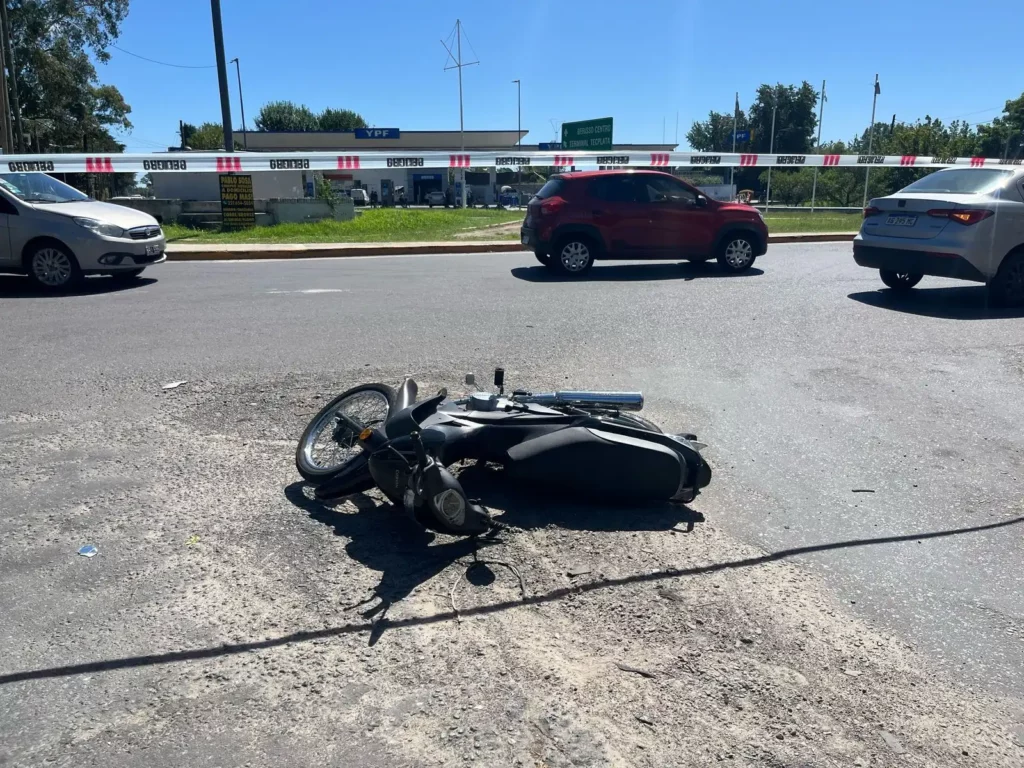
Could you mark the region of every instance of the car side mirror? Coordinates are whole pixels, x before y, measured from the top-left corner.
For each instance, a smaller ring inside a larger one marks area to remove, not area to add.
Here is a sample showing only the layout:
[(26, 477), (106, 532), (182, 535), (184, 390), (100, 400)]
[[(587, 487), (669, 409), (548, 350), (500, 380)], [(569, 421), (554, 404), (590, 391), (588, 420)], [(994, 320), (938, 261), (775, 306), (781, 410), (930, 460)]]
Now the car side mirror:
[(708, 199), (703, 195), (699, 195), (695, 198), (694, 205), (697, 207), (707, 207), (708, 203)]

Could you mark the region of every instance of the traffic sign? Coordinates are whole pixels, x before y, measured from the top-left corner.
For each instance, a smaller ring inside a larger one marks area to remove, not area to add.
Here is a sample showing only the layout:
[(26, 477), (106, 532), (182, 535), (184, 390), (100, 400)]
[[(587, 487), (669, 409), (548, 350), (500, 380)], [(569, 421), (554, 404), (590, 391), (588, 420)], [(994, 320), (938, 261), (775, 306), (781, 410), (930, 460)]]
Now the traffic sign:
[(596, 151), (612, 149), (613, 121), (611, 117), (567, 123), (562, 123), (562, 150)]
[(751, 132), (748, 130), (737, 130), (735, 133), (735, 137), (736, 141), (741, 142), (750, 141), (751, 137)]

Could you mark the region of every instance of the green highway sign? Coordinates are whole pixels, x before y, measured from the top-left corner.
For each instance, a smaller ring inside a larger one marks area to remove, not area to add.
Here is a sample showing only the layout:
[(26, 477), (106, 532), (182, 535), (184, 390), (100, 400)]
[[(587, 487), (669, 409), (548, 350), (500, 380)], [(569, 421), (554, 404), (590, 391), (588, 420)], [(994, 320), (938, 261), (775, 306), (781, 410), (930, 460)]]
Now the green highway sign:
[(612, 149), (613, 121), (611, 117), (590, 120), (562, 123), (562, 150), (598, 151)]

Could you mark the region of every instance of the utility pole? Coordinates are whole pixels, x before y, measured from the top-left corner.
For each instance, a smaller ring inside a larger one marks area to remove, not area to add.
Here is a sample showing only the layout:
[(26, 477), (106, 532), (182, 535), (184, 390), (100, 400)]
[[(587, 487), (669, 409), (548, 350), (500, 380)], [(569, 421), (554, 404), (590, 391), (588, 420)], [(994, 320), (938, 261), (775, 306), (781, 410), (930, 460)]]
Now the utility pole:
[(221, 17), (220, 0), (211, 0), (211, 7), (216, 59), (217, 64), (225, 151), (234, 152), (231, 122), (231, 115), (223, 39), (223, 35)]
[[(454, 59), (455, 64), (444, 67), (445, 71), (452, 69), (457, 69), (458, 73), (460, 121), (460, 152), (464, 153), (465, 149), (464, 142), (464, 121), (462, 75), (462, 67), (478, 64), (480, 61), (463, 62), (461, 54), (461, 20), (456, 20), (457, 55), (453, 55), (451, 50), (441, 41), (442, 45), (448, 52), (449, 56)], [(459, 178), (461, 185), (461, 207), (466, 208), (467, 192), (465, 178), (465, 169), (459, 166)]]
[(247, 132), (244, 113), (244, 103), (242, 89), (242, 85), (240, 73), (240, 67), (239, 58), (236, 57), (231, 60), (236, 66), (240, 104), (243, 133), (243, 141), (244, 147), (247, 151)]
[(0, 117), (0, 151), (7, 154), (12, 152), (11, 136), (12, 130), (8, 100), (8, 95), (6, 75), (5, 60), (3, 53), (4, 46), (0, 43), (0, 82)]
[[(773, 106), (771, 131), (769, 155), (774, 155), (774, 150), (775, 131), (776, 119), (777, 105)], [(765, 205), (765, 213), (767, 216), (770, 198), (771, 176), (772, 166), (768, 166), (768, 171)]]
[[(880, 88), (878, 75), (876, 72), (871, 121), (869, 136), (868, 155), (872, 155), (873, 138), (877, 98), (880, 93)], [(870, 165), (865, 168), (865, 183), (863, 201), (862, 207), (866, 207), (868, 199), (868, 188)]]
[[(517, 151), (521, 149), (521, 83), (520, 79), (516, 79), (511, 82), (517, 85)], [(518, 180), (517, 184), (521, 186), (521, 164), (518, 168)]]
[[(735, 95), (734, 116), (732, 138), (732, 154), (736, 154), (736, 147), (737, 139), (736, 135), (738, 127), (738, 114), (739, 110), (738, 93), (737, 91)], [(734, 187), (734, 179), (735, 165), (730, 168), (730, 187)], [(733, 189), (732, 193), (735, 197), (735, 189)]]
[[(822, 128), (823, 110), (824, 104), (827, 100), (825, 91), (826, 81), (823, 80), (821, 95), (821, 100), (818, 124), (818, 134), (817, 138), (816, 151), (820, 153)], [(818, 174), (818, 166), (815, 166), (812, 187), (811, 213), (815, 211), (816, 189)]]
[(16, 66), (10, 40), (10, 30), (6, 0), (0, 0), (0, 34), (3, 51), (3, 56), (7, 69), (8, 76), (6, 81), (13, 118), (13, 132), (10, 143), (14, 152), (21, 152), (24, 148), (23, 134), (20, 104), (17, 87)]

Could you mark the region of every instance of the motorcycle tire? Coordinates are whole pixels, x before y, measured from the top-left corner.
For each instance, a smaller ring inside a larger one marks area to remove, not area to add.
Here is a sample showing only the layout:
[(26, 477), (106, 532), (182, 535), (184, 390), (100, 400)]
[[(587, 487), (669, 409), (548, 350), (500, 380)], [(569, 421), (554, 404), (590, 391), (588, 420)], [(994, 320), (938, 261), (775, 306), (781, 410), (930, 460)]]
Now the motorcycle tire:
[(337, 500), (370, 490), (376, 485), (369, 471), (367, 456), (363, 455), (351, 461), (341, 470), (334, 475), (319, 481), (314, 488), (314, 495), (317, 500), (328, 502)]
[[(352, 463), (361, 459), (365, 477), (369, 480), (369, 469), (361, 448), (355, 445), (356, 435), (346, 435), (347, 445), (343, 446), (344, 451), (339, 461), (327, 462), (319, 460), (314, 455), (316, 446), (322, 437), (327, 437), (330, 442), (336, 444), (338, 425), (334, 417), (346, 404), (353, 405), (361, 401), (374, 405), (374, 412), (358, 420), (369, 428), (383, 425), (393, 410), (396, 402), (396, 392), (392, 387), (381, 383), (372, 383), (357, 386), (342, 393), (325, 405), (313, 418), (306, 427), (296, 447), (295, 461), (298, 472), (308, 482), (318, 484), (330, 478), (357, 469), (359, 465)], [(330, 428), (333, 434), (328, 436), (324, 434)], [(361, 473), (355, 471), (353, 478)]]

